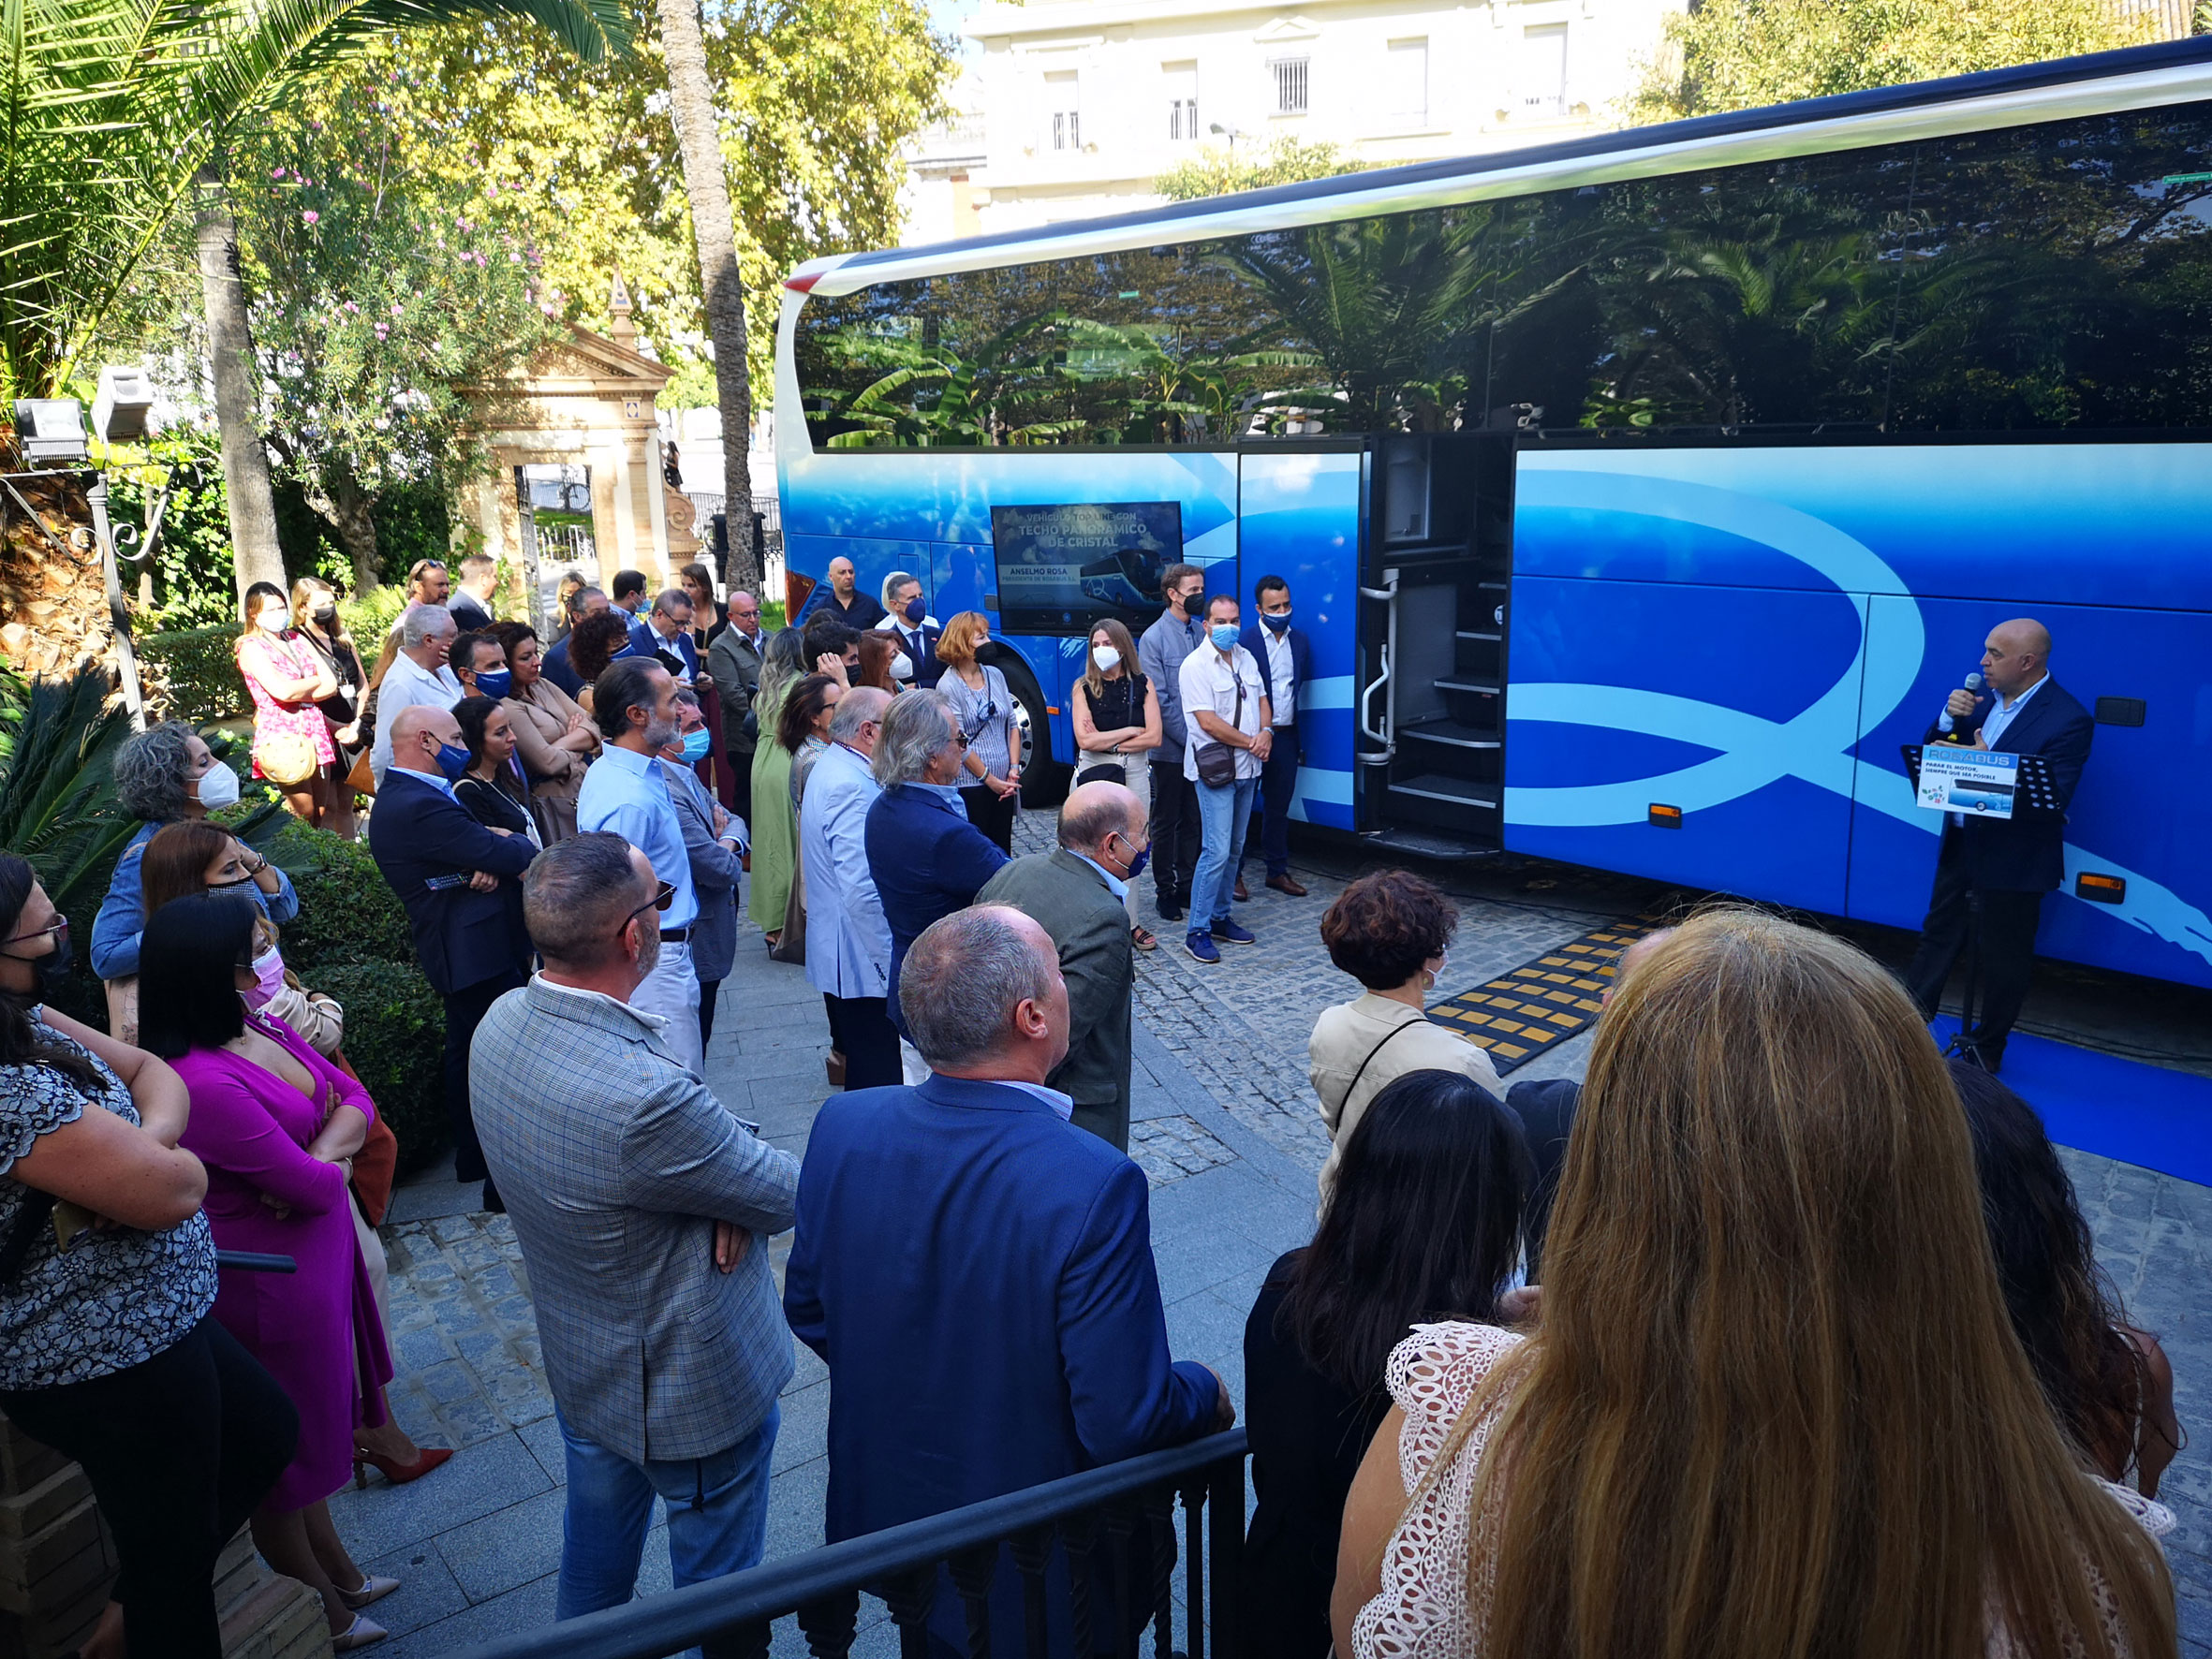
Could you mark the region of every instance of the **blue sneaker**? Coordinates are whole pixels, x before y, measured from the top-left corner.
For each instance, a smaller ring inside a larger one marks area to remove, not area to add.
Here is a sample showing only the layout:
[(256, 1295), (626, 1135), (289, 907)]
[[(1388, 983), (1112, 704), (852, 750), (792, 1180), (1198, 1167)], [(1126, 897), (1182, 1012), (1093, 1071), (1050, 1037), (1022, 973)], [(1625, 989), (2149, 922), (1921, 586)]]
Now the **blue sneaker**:
[(1216, 940), (1242, 945), (1256, 945), (1256, 935), (1231, 919), (1215, 921), (1211, 927), (1211, 937)]
[(1220, 955), (1211, 937), (1204, 932), (1191, 932), (1187, 935), (1186, 947), (1188, 955), (1202, 962), (1212, 964), (1220, 962)]

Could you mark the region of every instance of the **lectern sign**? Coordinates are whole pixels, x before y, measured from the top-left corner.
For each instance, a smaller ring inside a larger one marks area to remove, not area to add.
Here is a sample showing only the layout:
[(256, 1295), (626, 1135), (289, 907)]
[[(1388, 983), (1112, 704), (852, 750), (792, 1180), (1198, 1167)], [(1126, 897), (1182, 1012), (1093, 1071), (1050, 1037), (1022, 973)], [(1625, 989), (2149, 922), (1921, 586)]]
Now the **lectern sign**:
[(1931, 742), (1921, 753), (1917, 802), (1923, 808), (1997, 819), (2009, 819), (2013, 815), (2019, 776), (2019, 756), (2015, 755), (1950, 748)]

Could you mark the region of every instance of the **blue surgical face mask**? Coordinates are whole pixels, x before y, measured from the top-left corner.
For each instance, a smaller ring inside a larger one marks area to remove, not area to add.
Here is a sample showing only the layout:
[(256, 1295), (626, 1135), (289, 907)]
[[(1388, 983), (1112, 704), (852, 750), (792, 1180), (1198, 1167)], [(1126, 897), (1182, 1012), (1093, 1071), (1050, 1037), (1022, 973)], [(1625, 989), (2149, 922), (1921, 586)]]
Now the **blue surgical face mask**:
[(456, 783), (466, 774), (469, 764), (468, 751), (463, 746), (442, 742), (435, 759), (440, 771), (449, 780)]
[(1272, 631), (1279, 635), (1286, 631), (1290, 624), (1291, 613), (1287, 610), (1278, 614), (1262, 612), (1261, 620)]
[(918, 595), (903, 607), (902, 614), (910, 624), (919, 626), (926, 616), (926, 607), (923, 599)]
[[(1123, 879), (1132, 882), (1146, 869), (1149, 859), (1150, 847), (1148, 844), (1144, 848), (1139, 850), (1129, 861)], [(1128, 844), (1124, 839), (1124, 846)]]
[(1208, 632), (1211, 641), (1218, 651), (1228, 652), (1236, 646), (1240, 630), (1235, 624), (1217, 624), (1210, 625)]
[(694, 764), (707, 757), (711, 744), (711, 735), (706, 727), (701, 727), (685, 735), (683, 739), (683, 760), (687, 764)]
[(490, 671), (479, 671), (474, 678), (477, 688), (483, 696), (494, 700), (505, 698), (510, 694), (512, 675), (509, 669), (501, 669)]

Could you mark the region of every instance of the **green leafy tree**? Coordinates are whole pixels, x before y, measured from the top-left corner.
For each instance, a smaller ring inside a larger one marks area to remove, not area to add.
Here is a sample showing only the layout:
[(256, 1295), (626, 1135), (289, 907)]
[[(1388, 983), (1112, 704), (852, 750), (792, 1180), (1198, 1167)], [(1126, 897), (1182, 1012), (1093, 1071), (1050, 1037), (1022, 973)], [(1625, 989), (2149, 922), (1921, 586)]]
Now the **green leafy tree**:
[(1153, 188), (1170, 200), (1185, 201), (1339, 175), (1362, 169), (1362, 164), (1345, 155), (1337, 145), (1324, 141), (1307, 142), (1285, 135), (1262, 148), (1204, 147), (1198, 156), (1156, 176)]
[(1931, 79), (2123, 47), (2155, 37), (2156, 19), (2098, 0), (1704, 0), (1666, 19), (1666, 45), (1630, 104), (1634, 120), (1655, 121), (1772, 105), (1793, 100)]
[(382, 580), (376, 502), (414, 486), (454, 487), (485, 464), (482, 440), (470, 429), (465, 388), (492, 383), (548, 340), (553, 326), (532, 287), (537, 257), (524, 215), (495, 204), (479, 211), (440, 181), (398, 176), (379, 145), (380, 102), (356, 95), (332, 101), (327, 120), (281, 122), (250, 152), (253, 171), (235, 186), (261, 391), (258, 420), (264, 440), (347, 556), (357, 588)]

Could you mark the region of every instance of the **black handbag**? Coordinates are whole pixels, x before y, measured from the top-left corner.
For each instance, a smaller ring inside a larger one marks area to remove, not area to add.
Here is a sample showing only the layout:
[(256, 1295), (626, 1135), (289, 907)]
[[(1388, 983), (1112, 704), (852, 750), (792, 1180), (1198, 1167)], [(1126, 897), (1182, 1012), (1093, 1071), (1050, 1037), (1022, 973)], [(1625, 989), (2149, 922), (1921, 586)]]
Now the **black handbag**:
[(1124, 765), (1116, 763), (1102, 763), (1084, 770), (1074, 779), (1074, 786), (1078, 787), (1089, 783), (1107, 783), (1127, 785), (1127, 771)]
[[(1196, 764), (1200, 782), (1211, 787), (1232, 786), (1237, 781), (1236, 751), (1225, 743), (1214, 741), (1196, 750)], [(1245, 704), (1245, 692), (1240, 673), (1236, 679), (1237, 693), (1234, 712), (1231, 725), (1241, 728), (1242, 711)]]

